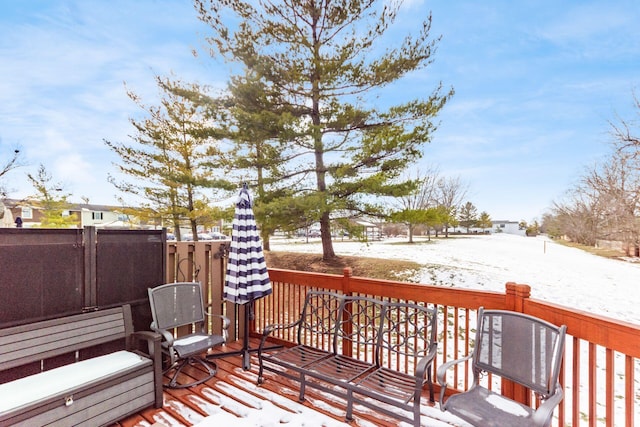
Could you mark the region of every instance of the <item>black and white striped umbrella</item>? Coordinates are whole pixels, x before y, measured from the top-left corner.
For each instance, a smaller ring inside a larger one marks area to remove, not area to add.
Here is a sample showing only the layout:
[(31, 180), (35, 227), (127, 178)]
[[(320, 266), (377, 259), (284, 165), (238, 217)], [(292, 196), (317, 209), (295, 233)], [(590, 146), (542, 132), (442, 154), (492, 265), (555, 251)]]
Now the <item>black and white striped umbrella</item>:
[(233, 222), (232, 240), (230, 244), (223, 298), (237, 304), (244, 304), (271, 294), (272, 289), (264, 257), (262, 245), (255, 221), (249, 192), (245, 184), (240, 191), (236, 206)]

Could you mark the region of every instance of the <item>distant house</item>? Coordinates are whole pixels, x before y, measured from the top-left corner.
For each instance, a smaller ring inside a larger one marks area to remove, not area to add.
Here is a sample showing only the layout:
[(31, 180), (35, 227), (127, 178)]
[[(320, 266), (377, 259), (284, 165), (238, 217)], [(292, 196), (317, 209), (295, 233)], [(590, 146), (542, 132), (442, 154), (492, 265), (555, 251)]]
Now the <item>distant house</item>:
[(5, 208), (4, 209), (2, 223), (2, 227), (9, 228), (20, 226), (24, 228), (27, 228), (39, 225), (43, 217), (42, 210), (36, 203), (26, 200), (19, 200), (5, 199), (3, 202)]
[(496, 221), (492, 221), (492, 228), (491, 233), (504, 233), (521, 235), (525, 235), (525, 230), (520, 228), (519, 222), (515, 221), (501, 220)]
[[(77, 218), (79, 229), (88, 226), (94, 226), (100, 228), (137, 228), (130, 221), (127, 215), (123, 214), (121, 207), (104, 205), (78, 204), (70, 204), (67, 210), (63, 211), (63, 215), (71, 215)], [(36, 201), (4, 199), (4, 209), (2, 218), (0, 221), (0, 226), (7, 228), (16, 227), (16, 221), (19, 217), (23, 228), (35, 227), (40, 225), (43, 216), (42, 211), (42, 207)]]

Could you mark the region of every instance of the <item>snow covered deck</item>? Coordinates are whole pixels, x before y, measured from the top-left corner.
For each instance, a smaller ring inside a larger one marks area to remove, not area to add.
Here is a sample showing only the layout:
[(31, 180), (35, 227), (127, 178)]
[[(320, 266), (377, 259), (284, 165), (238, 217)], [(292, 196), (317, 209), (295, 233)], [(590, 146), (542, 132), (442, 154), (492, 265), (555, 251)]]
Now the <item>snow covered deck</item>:
[[(356, 406), (354, 412), (355, 420), (351, 424), (344, 423), (345, 403), (331, 395), (308, 389), (305, 403), (298, 402), (298, 384), (293, 383), (282, 377), (272, 373), (265, 373), (266, 382), (261, 386), (256, 385), (258, 364), (257, 353), (252, 353), (250, 371), (244, 371), (241, 366), (241, 357), (233, 356), (217, 359), (218, 373), (214, 378), (200, 385), (187, 389), (164, 389), (164, 407), (160, 409), (148, 409), (136, 415), (121, 421), (118, 425), (124, 427), (196, 426), (201, 427), (215, 426), (246, 427), (250, 426), (315, 427), (372, 427), (376, 426), (389, 427), (407, 424), (362, 407)], [(430, 406), (427, 387), (424, 394), (422, 425), (435, 427), (468, 426), (463, 421), (459, 421), (449, 414), (441, 412), (437, 406)], [(188, 373), (196, 378), (207, 375), (197, 368), (192, 368)], [(228, 351), (239, 350), (242, 344), (236, 342), (227, 346)], [(257, 348), (258, 341), (253, 339), (251, 348)]]

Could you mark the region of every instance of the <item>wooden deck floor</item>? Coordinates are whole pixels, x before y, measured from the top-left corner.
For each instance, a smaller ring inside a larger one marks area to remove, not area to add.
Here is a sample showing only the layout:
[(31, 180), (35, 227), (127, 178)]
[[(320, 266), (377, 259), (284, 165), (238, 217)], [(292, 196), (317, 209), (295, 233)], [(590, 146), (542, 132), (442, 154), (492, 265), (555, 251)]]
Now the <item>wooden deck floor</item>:
[[(149, 409), (121, 421), (116, 425), (121, 427), (176, 426), (214, 426), (218, 427), (273, 426), (294, 427), (337, 426), (366, 427), (375, 426), (388, 427), (408, 424), (360, 406), (354, 408), (354, 421), (348, 424), (344, 420), (346, 406), (344, 400), (308, 387), (305, 401), (300, 403), (297, 398), (299, 389), (298, 384), (269, 372), (265, 373), (265, 384), (256, 386), (258, 367), (257, 353), (252, 353), (250, 371), (242, 370), (241, 356), (233, 356), (217, 359), (218, 373), (214, 378), (202, 384), (186, 389), (164, 389), (164, 407), (160, 409)], [(424, 392), (421, 425), (426, 426), (445, 427), (466, 425), (428, 402), (428, 394)], [(190, 368), (187, 374), (195, 378), (204, 378), (204, 372), (197, 368)], [(237, 342), (227, 345), (226, 351), (240, 350), (241, 344)], [(252, 341), (251, 348), (258, 345), (257, 341)]]

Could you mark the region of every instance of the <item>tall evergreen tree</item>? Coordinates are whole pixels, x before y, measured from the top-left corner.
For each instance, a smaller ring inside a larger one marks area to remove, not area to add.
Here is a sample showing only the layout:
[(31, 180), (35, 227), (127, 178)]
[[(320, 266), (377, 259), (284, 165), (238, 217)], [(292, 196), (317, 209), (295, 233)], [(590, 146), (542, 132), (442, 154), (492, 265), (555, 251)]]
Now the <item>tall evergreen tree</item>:
[(475, 226), (477, 224), (478, 220), (477, 208), (469, 200), (466, 203), (460, 206), (459, 213), (459, 221), (460, 225), (466, 228), (467, 233), (469, 233), (471, 227)]
[(477, 225), (485, 231), (487, 228), (491, 228), (493, 224), (490, 215), (485, 211), (484, 211), (480, 213), (480, 214)]
[(218, 143), (211, 135), (213, 127), (202, 106), (181, 95), (183, 91), (203, 93), (206, 89), (196, 85), (187, 85), (158, 77), (157, 83), (163, 95), (159, 106), (146, 106), (134, 92), (128, 91), (129, 96), (148, 116), (142, 120), (129, 119), (137, 132), (131, 137), (135, 144), (104, 141), (120, 157), (121, 163), (116, 165), (119, 171), (133, 179), (133, 181), (118, 180), (111, 175), (110, 180), (119, 190), (142, 198), (141, 208), (136, 214), (162, 220), (173, 228), (176, 237), (180, 240), (180, 223), (187, 222), (196, 241), (198, 226), (207, 222), (216, 210), (211, 207), (205, 190), (216, 192), (221, 190), (225, 197), (230, 185), (223, 177), (223, 173), (214, 174), (211, 170), (219, 153)]
[(374, 202), (377, 196), (396, 196), (408, 193), (413, 186), (397, 179), (404, 170), (421, 157), (423, 144), (429, 142), (435, 129), (432, 121), (452, 94), (452, 89), (443, 93), (440, 85), (422, 97), (386, 107), (380, 101), (381, 90), (401, 78), (430, 64), (436, 41), (430, 39), (431, 16), (427, 17), (415, 36), (408, 36), (394, 47), (384, 46), (389, 40), (383, 37), (395, 22), (401, 2), (342, 0), (331, 2), (311, 0), (301, 2), (281, 1), (194, 0), (201, 20), (210, 25), (214, 35), (208, 38), (214, 51), (256, 73), (268, 88), (281, 94), (289, 114), (297, 119), (289, 142), (298, 153), (293, 161), (296, 175), (291, 177), (298, 195), (304, 199), (298, 206), (313, 206), (320, 224), (324, 260), (335, 257), (331, 236), (331, 221), (346, 216), (362, 214), (381, 214), (382, 208)]
[(286, 229), (296, 215), (292, 215), (284, 206), (291, 206), (292, 191), (286, 166), (296, 155), (287, 140), (288, 132), (294, 119), (289, 113), (280, 93), (267, 86), (253, 72), (249, 71), (243, 76), (233, 76), (228, 86), (230, 96), (226, 103), (229, 113), (226, 122), (228, 128), (226, 136), (234, 142), (234, 147), (225, 154), (227, 166), (239, 172), (244, 182), (249, 181), (255, 195), (254, 213), (259, 224), (264, 250), (270, 250), (269, 237), (277, 228)]

